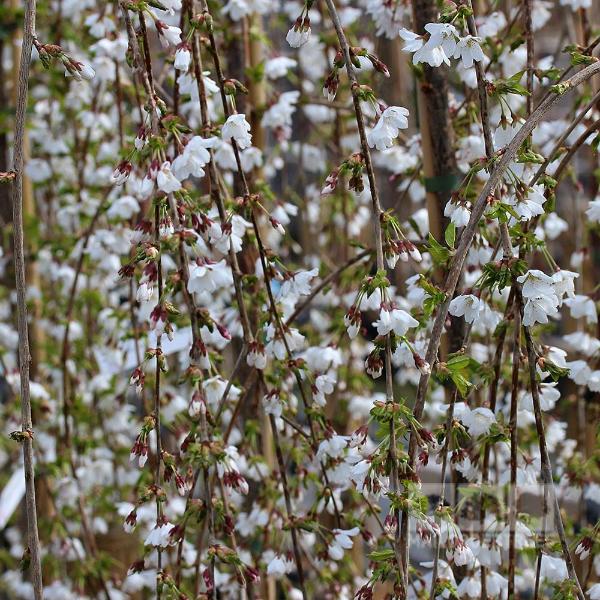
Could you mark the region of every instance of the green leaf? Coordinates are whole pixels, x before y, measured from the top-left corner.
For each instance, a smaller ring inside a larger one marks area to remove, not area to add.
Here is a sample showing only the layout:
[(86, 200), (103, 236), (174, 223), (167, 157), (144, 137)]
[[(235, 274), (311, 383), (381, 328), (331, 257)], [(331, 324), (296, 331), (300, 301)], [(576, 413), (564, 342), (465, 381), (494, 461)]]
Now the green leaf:
[(435, 239), (431, 233), (430, 233), (428, 237), (428, 241), (429, 243), (427, 247), (430, 253), (435, 264), (441, 265), (445, 264), (448, 260), (450, 256), (448, 249), (443, 246)]
[(456, 239), (456, 228), (455, 224), (451, 222), (448, 226), (445, 231), (445, 241), (449, 248), (454, 248), (454, 244)]
[(523, 163), (528, 163), (543, 164), (545, 159), (542, 155), (531, 150), (524, 151), (520, 151), (518, 154), (518, 162)]
[(562, 73), (560, 69), (556, 68), (551, 68), (549, 69), (540, 71), (537, 75), (540, 80), (544, 78), (550, 79), (552, 81), (557, 81), (560, 77), (561, 73)]
[(465, 369), (469, 366), (471, 362), (471, 357), (464, 355), (457, 355), (447, 361), (446, 365), (449, 370), (457, 372)]
[(544, 363), (543, 370), (549, 372), (552, 379), (556, 382), (561, 378), (569, 375), (570, 370), (567, 368), (560, 367), (550, 360), (546, 359), (545, 358)]
[(568, 91), (570, 86), (566, 83), (561, 83), (551, 86), (550, 91), (558, 95), (562, 95)]
[(390, 548), (391, 549), (385, 549), (371, 552), (368, 556), (372, 561), (377, 562), (381, 562), (391, 560), (393, 559), (395, 555), (394, 550)]
[(592, 56), (583, 54), (579, 52), (574, 51), (570, 53), (571, 66), (588, 65), (592, 64), (597, 60)]
[(470, 388), (473, 386), (461, 373), (457, 372), (451, 372), (451, 378), (457, 389), (461, 397), (466, 397)]
[(524, 96), (528, 96), (529, 92), (524, 86), (519, 83), (525, 71), (521, 71), (506, 80), (497, 80), (494, 84), (494, 90), (493, 95), (497, 96), (500, 95), (512, 94)]

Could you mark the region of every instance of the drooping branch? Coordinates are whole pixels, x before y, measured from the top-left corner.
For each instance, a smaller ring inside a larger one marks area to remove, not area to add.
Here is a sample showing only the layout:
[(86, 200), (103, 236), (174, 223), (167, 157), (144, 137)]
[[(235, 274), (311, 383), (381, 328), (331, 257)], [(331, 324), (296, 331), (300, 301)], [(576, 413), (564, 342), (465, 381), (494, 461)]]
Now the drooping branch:
[[(346, 71), (350, 84), (357, 128), (359, 133), (361, 152), (364, 161), (368, 179), (372, 204), (371, 220), (373, 231), (376, 253), (377, 271), (385, 270), (383, 243), (381, 224), (382, 210), (370, 151), (366, 132), (365, 121), (359, 97), (359, 85), (351, 57), (350, 48), (340, 18), (333, 0), (326, 0), (329, 15), (334, 26), (336, 33), (344, 58)], [(395, 420), (391, 419), (390, 423), (389, 446), (389, 457), (391, 465), (391, 490), (393, 494), (397, 494), (399, 489), (399, 467), (396, 452), (396, 441)], [(386, 402), (393, 405), (394, 401), (391, 340), (388, 333), (385, 345), (385, 368)], [(406, 560), (402, 555), (402, 546), (400, 538), (399, 511), (395, 510), (395, 518), (397, 522), (394, 547), (395, 557), (402, 576), (401, 581), (404, 593), (407, 586)]]
[(28, 548), (31, 558), (30, 569), (35, 600), (41, 600), (43, 595), (41, 563), (41, 552), (38, 532), (34, 475), (33, 436), (30, 390), (30, 354), (28, 332), (24, 245), (23, 199), (24, 144), (29, 82), (29, 73), (32, 50), (35, 33), (36, 0), (26, 0), (25, 9), (21, 61), (19, 70), (17, 100), (15, 114), (14, 149), (13, 164), (14, 178), (12, 192), (14, 239), (14, 260), (17, 302), (17, 325), (19, 337), (19, 360), (21, 403), (22, 437), (26, 491), (26, 510), (28, 533)]
[(576, 592), (579, 600), (584, 600), (584, 594), (576, 573), (565, 532), (552, 474), (552, 468), (547, 448), (543, 418), (540, 402), (540, 397), (536, 373), (537, 357), (534, 346), (532, 335), (529, 327), (524, 327), (528, 361), (530, 390), (533, 401), (533, 408), (540, 452), (542, 480), (544, 484), (544, 496), (548, 495), (549, 502), (554, 513), (554, 522), (560, 542), (569, 577), (576, 586)]
[(516, 537), (517, 503), (518, 499), (517, 490), (517, 468), (518, 434), (517, 412), (519, 393), (519, 377), (521, 350), (521, 330), (520, 307), (518, 300), (514, 303), (514, 330), (512, 364), (512, 379), (510, 403), (510, 418), (509, 422), (510, 438), (510, 476), (509, 499), (509, 544), (508, 593), (509, 597), (514, 597), (515, 590), (516, 554)]

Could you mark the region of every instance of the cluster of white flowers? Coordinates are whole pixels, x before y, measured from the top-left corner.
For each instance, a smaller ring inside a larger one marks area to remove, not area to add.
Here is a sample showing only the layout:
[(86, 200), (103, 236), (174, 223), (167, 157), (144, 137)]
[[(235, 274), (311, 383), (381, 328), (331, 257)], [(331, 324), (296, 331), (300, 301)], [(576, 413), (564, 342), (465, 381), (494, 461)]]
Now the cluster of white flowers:
[(449, 308), (449, 313), (454, 316), (459, 317), (464, 317), (465, 321), (470, 324), (474, 324), (480, 327), (484, 327), (492, 331), (501, 320), (500, 315), (495, 311), (482, 299), (472, 294), (456, 296), (450, 303)]
[(286, 39), (291, 48), (299, 48), (307, 44), (310, 39), (311, 33), (310, 19), (307, 17), (299, 17), (287, 34)]
[(517, 278), (518, 282), (522, 284), (522, 295), (525, 302), (523, 316), (523, 326), (531, 326), (537, 323), (548, 323), (548, 317), (557, 315), (559, 306), (563, 303), (564, 297), (575, 298), (574, 281), (579, 275), (571, 271), (561, 270), (550, 276), (538, 270), (529, 270), (527, 273)]
[(524, 195), (516, 196), (518, 195), (513, 196), (508, 199), (508, 204), (513, 205), (521, 221), (528, 221), (537, 216), (543, 215), (545, 211), (543, 206), (546, 201), (543, 191), (543, 187), (539, 185), (535, 185), (527, 190), (527, 191)]
[(451, 201), (448, 201), (444, 209), (444, 216), (449, 217), (452, 223), (457, 227), (463, 227), (467, 225), (470, 219), (471, 213), (470, 208), (472, 207), (468, 201), (463, 201), (459, 203)]
[(455, 26), (449, 23), (429, 23), (424, 26), (429, 36), (425, 42), (423, 37), (405, 28), (400, 29), (399, 35), (405, 42), (404, 51), (413, 53), (413, 64), (426, 63), (433, 67), (438, 67), (444, 63), (450, 66), (450, 58), (461, 59), (464, 68), (471, 68), (475, 62), (484, 61), (485, 56), (481, 47), (479, 38), (469, 35), (461, 37)]
[(282, 138), (287, 139), (291, 136), (292, 118), (296, 110), (296, 106), (300, 96), (300, 91), (291, 91), (282, 93), (276, 103), (269, 107), (265, 112), (262, 118), (262, 122), (263, 126), (273, 129), (279, 130)]

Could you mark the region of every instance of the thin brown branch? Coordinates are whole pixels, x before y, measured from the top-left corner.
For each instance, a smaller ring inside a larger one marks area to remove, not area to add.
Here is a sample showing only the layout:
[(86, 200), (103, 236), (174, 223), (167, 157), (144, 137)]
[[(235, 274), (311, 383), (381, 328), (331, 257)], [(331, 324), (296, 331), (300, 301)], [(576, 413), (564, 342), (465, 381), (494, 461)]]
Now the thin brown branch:
[[(359, 134), (361, 151), (367, 174), (372, 202), (372, 213), (371, 218), (377, 261), (377, 269), (382, 272), (385, 268), (381, 222), (382, 211), (365, 126), (365, 121), (360, 102), (359, 91), (359, 85), (351, 57), (349, 45), (335, 5), (333, 0), (326, 0), (328, 12), (335, 29), (339, 43), (343, 53), (347, 75), (350, 83), (356, 122)], [(391, 472), (391, 485), (392, 493), (397, 494), (399, 487), (399, 468), (396, 454), (395, 421), (393, 418), (390, 423), (390, 429), (389, 454), (392, 467)], [(386, 402), (393, 404), (394, 400), (391, 344), (389, 334), (386, 341), (385, 351)], [(399, 520), (399, 514), (397, 510), (395, 516), (397, 521), (396, 538), (394, 546), (395, 555), (399, 570), (403, 570), (404, 563), (401, 551)], [(407, 586), (407, 573), (403, 572), (402, 584), (405, 591)]]
[(509, 501), (509, 555), (508, 578), (508, 598), (514, 597), (515, 591), (516, 551), (516, 532), (517, 510), (517, 467), (518, 433), (517, 413), (519, 393), (519, 373), (521, 352), (520, 347), (521, 339), (520, 308), (518, 300), (514, 305), (514, 334), (512, 364), (512, 383), (510, 405), (510, 418), (509, 422), (510, 436), (510, 478)]
[(544, 486), (544, 494), (549, 493), (549, 498), (554, 514), (554, 522), (560, 542), (569, 577), (574, 582), (579, 600), (584, 600), (584, 595), (576, 573), (565, 532), (556, 491), (554, 486), (551, 463), (547, 448), (543, 418), (540, 402), (539, 390), (536, 371), (537, 359), (530, 327), (524, 327), (528, 360), (530, 390), (532, 395), (536, 429), (538, 438), (541, 462), (541, 473)]
[(290, 496), (285, 465), (275, 419), (272, 414), (269, 416), (275, 447), (280, 476), (283, 488), (287, 515), (290, 522), (290, 530), (295, 561), (298, 573), (299, 586), (304, 600), (308, 598), (306, 591), (305, 580), (296, 526), (294, 522), (294, 513)]
[(26, 486), (25, 498), (28, 535), (28, 549), (31, 557), (30, 570), (35, 600), (41, 600), (43, 595), (41, 556), (37, 519), (34, 475), (33, 430), (30, 391), (30, 354), (28, 332), (24, 246), (23, 205), (24, 144), (29, 82), (29, 72), (35, 28), (36, 0), (26, 0), (25, 7), (21, 60), (19, 70), (17, 99), (15, 115), (14, 149), (13, 168), (15, 175), (12, 191), (14, 239), (14, 261), (17, 302), (17, 325), (19, 337), (19, 360), (21, 403), (21, 412), (23, 439), (24, 474)]

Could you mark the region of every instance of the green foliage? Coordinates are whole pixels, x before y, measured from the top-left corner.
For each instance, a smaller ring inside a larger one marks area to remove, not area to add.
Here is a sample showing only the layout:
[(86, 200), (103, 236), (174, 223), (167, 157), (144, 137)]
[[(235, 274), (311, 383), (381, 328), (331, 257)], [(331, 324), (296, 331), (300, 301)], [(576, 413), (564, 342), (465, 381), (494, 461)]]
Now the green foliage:
[(520, 82), (525, 72), (526, 71), (519, 71), (509, 78), (507, 79), (496, 79), (492, 86), (492, 91), (491, 95), (497, 97), (510, 94), (522, 96), (528, 96), (529, 94), (528, 90)]
[(432, 257), (434, 264), (438, 266), (442, 266), (446, 264), (450, 257), (451, 256), (449, 250), (438, 242), (430, 232), (428, 239), (428, 243), (426, 247)]

